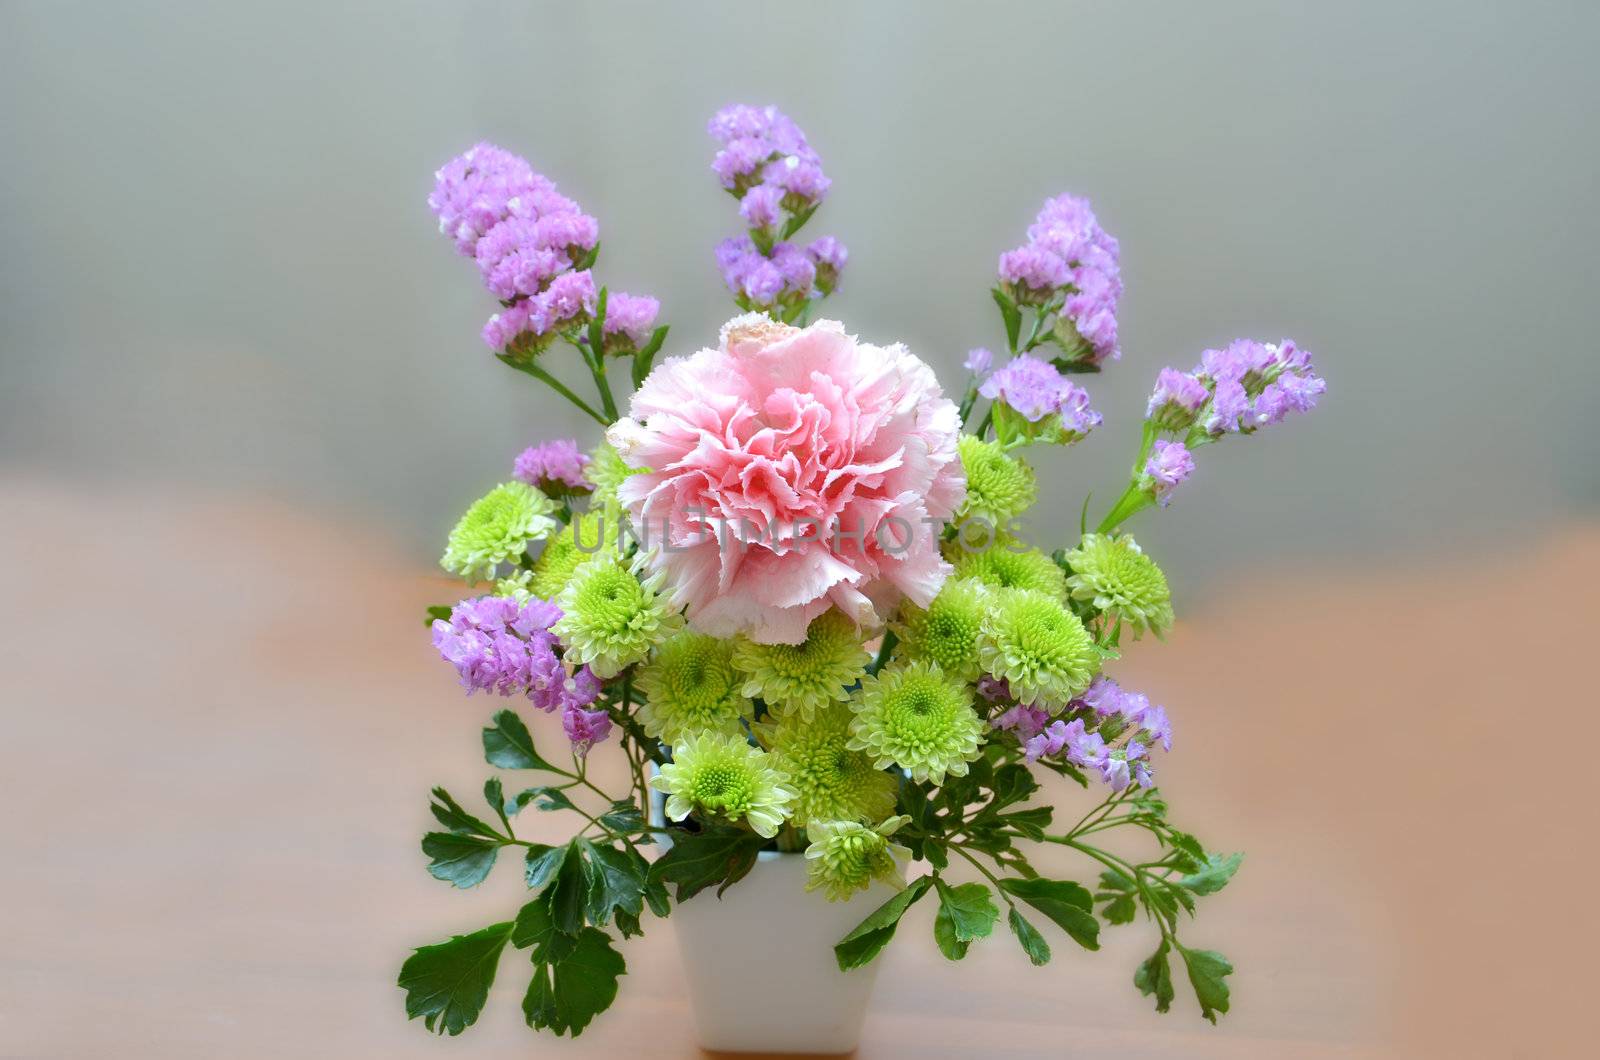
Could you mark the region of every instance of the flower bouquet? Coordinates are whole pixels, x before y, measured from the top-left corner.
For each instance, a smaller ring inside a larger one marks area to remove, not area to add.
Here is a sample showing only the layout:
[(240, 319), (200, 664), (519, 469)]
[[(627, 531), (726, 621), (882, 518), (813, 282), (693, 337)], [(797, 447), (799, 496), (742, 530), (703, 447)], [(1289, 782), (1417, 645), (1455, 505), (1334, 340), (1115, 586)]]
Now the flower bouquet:
[[(777, 109), (731, 106), (713, 117), (714, 174), (737, 201), (745, 233), (716, 247), (716, 263), (739, 311), (712, 346), (654, 363), (666, 340), (655, 299), (609, 290), (597, 282), (598, 224), (520, 157), (481, 143), (441, 169), (430, 207), (501, 305), (482, 335), (501, 362), (542, 382), (605, 429), (595, 447), (550, 440), (517, 456), (511, 478), (472, 504), (450, 534), (442, 566), (479, 587), (468, 600), (431, 610), (433, 642), (465, 686), (559, 715), (569, 747), (539, 748), (516, 710), (500, 709), (481, 734), (488, 765), (531, 780), (487, 779), (484, 813), (435, 788), (431, 809), (441, 828), (421, 840), (432, 876), (461, 888), (481, 883), (504, 853), (520, 857), (530, 897), (501, 922), (415, 950), (399, 974), (409, 1015), (452, 1035), (476, 1021), (506, 949), (521, 951), (528, 1025), (575, 1036), (613, 1002), (625, 964), (617, 944), (677, 915), (689, 984), (706, 994), (705, 931), (748, 995), (694, 999), (705, 1044), (759, 1048), (851, 1048), (876, 957), (913, 905), (930, 905), (937, 949), (959, 961), (973, 943), (1007, 932), (1035, 966), (1064, 945), (1095, 951), (1102, 930), (1143, 921), (1154, 945), (1131, 979), (1165, 1013), (1182, 969), (1207, 1020), (1229, 1011), (1228, 959), (1179, 939), (1197, 900), (1226, 886), (1242, 856), (1217, 854), (1170, 821), (1151, 759), (1173, 745), (1167, 712), (1112, 676), (1129, 643), (1168, 630), (1174, 614), (1166, 577), (1125, 528), (1134, 515), (1168, 503), (1206, 445), (1257, 431), (1314, 405), (1324, 386), (1295, 344), (1238, 341), (1157, 375), (1126, 489), (1101, 518), (1062, 541), (1034, 544), (1023, 520), (1038, 494), (1029, 448), (1072, 445), (1102, 422), (1078, 382), (1118, 359), (1119, 247), (1080, 197), (1046, 201), (1021, 247), (1001, 254), (993, 293), (1007, 353), (972, 350), (958, 401), (903, 344), (874, 345), (811, 313), (838, 286), (848, 252), (831, 236), (798, 242), (831, 184), (803, 133)], [(558, 846), (519, 838), (513, 820), (527, 809), (571, 815), (576, 834)], [(1028, 855), (1043, 844), (1082, 858), (1075, 880), (1040, 873)], [(601, 746), (621, 756), (629, 787), (603, 786), (587, 767)], [(1087, 790), (1080, 807), (1041, 799), (1045, 773)], [(718, 1009), (748, 1007), (762, 1023), (723, 1034)], [(1144, 853), (1106, 842), (1112, 832), (1142, 836)], [(806, 998), (856, 999), (832, 1015)], [(625, 375), (636, 388), (625, 403), (614, 386)]]

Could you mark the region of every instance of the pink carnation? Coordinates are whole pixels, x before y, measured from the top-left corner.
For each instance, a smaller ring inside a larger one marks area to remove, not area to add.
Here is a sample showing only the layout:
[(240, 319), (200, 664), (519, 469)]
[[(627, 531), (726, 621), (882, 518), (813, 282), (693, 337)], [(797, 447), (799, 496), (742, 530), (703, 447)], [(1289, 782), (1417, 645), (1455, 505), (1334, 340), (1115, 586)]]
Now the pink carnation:
[(607, 437), (629, 465), (659, 470), (629, 477), (620, 488), (652, 570), (664, 571), (674, 599), (695, 626), (718, 637), (743, 633), (761, 643), (799, 643), (812, 619), (834, 606), (863, 628), (877, 625), (900, 596), (926, 607), (950, 572), (937, 549), (938, 531), (928, 521), (949, 518), (966, 489), (956, 447), (959, 424), (956, 406), (943, 395), (931, 368), (900, 345), (881, 347), (859, 342), (830, 320), (800, 330), (751, 313), (724, 326), (719, 347), (664, 362), (632, 397), (631, 415), (612, 426)]

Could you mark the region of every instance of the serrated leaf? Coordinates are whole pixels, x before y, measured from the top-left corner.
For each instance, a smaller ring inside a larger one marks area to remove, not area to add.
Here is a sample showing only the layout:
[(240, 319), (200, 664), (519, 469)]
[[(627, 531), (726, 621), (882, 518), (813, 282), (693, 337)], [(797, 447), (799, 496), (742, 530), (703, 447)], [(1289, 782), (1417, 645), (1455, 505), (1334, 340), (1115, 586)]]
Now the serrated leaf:
[(485, 1003), (494, 979), (500, 955), (511, 934), (512, 922), (503, 922), (467, 935), (453, 937), (446, 942), (417, 948), (403, 964), (397, 983), (406, 993), (407, 1018), (422, 1016), (427, 1029), (454, 1036), (475, 1022)]
[(482, 882), (492, 869), (496, 860), (500, 843), (496, 840), (450, 832), (431, 832), (422, 837), (421, 850), (431, 859), (427, 869), (434, 878), (447, 882), (458, 888), (470, 888)]
[(430, 804), (430, 809), (437, 822), (453, 833), (498, 838), (498, 834), (490, 825), (466, 811), (441, 787), (435, 787), (431, 793), (434, 801)]
[(538, 809), (546, 811), (576, 809), (575, 805), (562, 789), (550, 786), (537, 786), (517, 793), (505, 806), (510, 813), (517, 813), (531, 802), (535, 803)]
[(501, 709), (492, 719), (493, 724), (481, 731), (485, 756), (489, 764), (506, 769), (538, 769), (561, 772), (537, 754), (530, 732), (515, 711)]
[(645, 875), (627, 853), (614, 847), (596, 844), (583, 839), (583, 847), (588, 857), (592, 871), (587, 907), (588, 920), (596, 926), (604, 926), (614, 909), (633, 918), (636, 924), (644, 904)]
[(1234, 971), (1233, 967), (1224, 955), (1215, 951), (1186, 949), (1180, 946), (1179, 952), (1185, 964), (1189, 979), (1200, 1005), (1203, 1017), (1215, 1025), (1217, 1014), (1225, 1014), (1229, 1011), (1230, 993), (1225, 977)]
[(624, 958), (613, 949), (608, 934), (593, 928), (583, 928), (568, 954), (552, 964), (538, 964), (523, 1003), (525, 1019), (530, 1026), (576, 1037), (587, 1027), (594, 1017), (612, 1004), (617, 994), (617, 979), (626, 972)]
[(1035, 842), (1041, 841), (1053, 818), (1053, 807), (1046, 805), (1000, 814), (998, 820)]
[(1244, 857), (1243, 852), (1225, 856), (1213, 854), (1206, 858), (1203, 867), (1198, 871), (1183, 877), (1178, 882), (1185, 888), (1196, 895), (1205, 896), (1217, 893), (1226, 886), (1238, 869)]
[(512, 945), (517, 948), (533, 948), (532, 958), (535, 962), (548, 963), (561, 960), (575, 945), (576, 941), (574, 937), (558, 931), (551, 916), (548, 896), (542, 896), (525, 904), (520, 910), (514, 923), (511, 938)]
[(1101, 871), (1100, 879), (1102, 887), (1108, 890), (1131, 893), (1135, 887), (1133, 881), (1123, 874), (1115, 870), (1108, 870)]
[(528, 847), (525, 863), (525, 873), (527, 885), (532, 890), (540, 890), (553, 881), (558, 875), (567, 854), (567, 845), (553, 846), (535, 843)]
[(965, 941), (957, 937), (953, 919), (942, 904), (935, 915), (933, 930), (936, 943), (941, 953), (949, 960), (959, 960), (965, 957), (970, 946), (970, 941)]
[(939, 916), (948, 916), (955, 939), (967, 943), (990, 935), (999, 917), (999, 912), (989, 887), (982, 883), (970, 882), (951, 887), (942, 880), (936, 880), (940, 902)]
[(990, 803), (990, 808), (999, 808), (1022, 801), (1038, 790), (1039, 785), (1029, 769), (1016, 763), (1009, 763), (995, 770), (992, 783), (993, 798)]
[(1135, 919), (1137, 908), (1134, 898), (1130, 895), (1122, 894), (1112, 899), (1106, 906), (1102, 912), (1104, 919), (1110, 924), (1117, 925), (1129, 923)]
[(934, 876), (922, 876), (913, 881), (867, 916), (834, 946), (836, 960), (842, 972), (868, 964), (893, 937), (899, 921), (909, 907), (914, 903), (933, 885)]
[(1048, 917), (1084, 948), (1092, 950), (1098, 949), (1099, 922), (1092, 914), (1093, 900), (1089, 892), (1075, 882), (1043, 879), (1004, 878), (1000, 882), (1002, 889), (1007, 893), (1022, 900)]
[(1007, 922), (1033, 965), (1040, 966), (1047, 964), (1051, 958), (1051, 952), (1048, 943), (1032, 924), (1025, 917), (1014, 907), (1009, 910)]
[(631, 834), (644, 829), (645, 823), (637, 805), (627, 800), (620, 800), (612, 804), (611, 809), (599, 818), (599, 823), (611, 831), (621, 834)]
[(652, 866), (650, 877), (662, 883), (676, 884), (675, 901), (683, 902), (708, 887), (717, 885), (719, 894), (750, 871), (765, 840), (752, 832), (724, 825), (713, 825), (698, 833), (673, 832), (674, 846)]
[(508, 835), (512, 833), (511, 825), (507, 814), (502, 782), (498, 776), (492, 776), (486, 780), (483, 789), (486, 802), (492, 807), (505, 829)]
[(568, 935), (578, 935), (585, 925), (587, 900), (593, 870), (575, 843), (569, 843), (556, 877), (547, 894), (553, 923), (558, 931)]
[(1143, 996), (1155, 995), (1157, 1012), (1167, 1013), (1175, 995), (1168, 960), (1169, 944), (1164, 938), (1155, 952), (1137, 967), (1133, 982)]

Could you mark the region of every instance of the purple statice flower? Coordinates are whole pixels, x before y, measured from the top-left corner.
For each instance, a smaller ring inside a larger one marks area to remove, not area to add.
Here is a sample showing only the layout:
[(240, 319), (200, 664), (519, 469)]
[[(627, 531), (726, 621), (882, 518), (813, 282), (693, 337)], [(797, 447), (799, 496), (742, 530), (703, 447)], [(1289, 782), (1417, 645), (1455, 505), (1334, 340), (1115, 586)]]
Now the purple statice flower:
[(432, 642), (443, 658), (454, 666), (469, 695), (480, 690), (507, 696), (525, 694), (543, 709), (551, 709), (540, 701), (541, 694), (553, 687), (561, 687), (566, 673), (556, 652), (557, 640), (548, 628), (561, 616), (559, 607), (533, 596), (522, 602), (510, 597), (487, 596), (460, 601), (453, 609), (449, 620), (436, 620), (432, 627)]
[(660, 306), (658, 299), (648, 296), (633, 295), (623, 292), (608, 292), (604, 332), (607, 336), (620, 335), (634, 346), (642, 346), (648, 340), (658, 315)]
[(724, 187), (734, 191), (746, 185), (771, 155), (769, 144), (757, 138), (739, 138), (725, 142), (714, 158), (711, 167)]
[(514, 204), (555, 193), (555, 185), (546, 178), (534, 172), (527, 161), (488, 142), (481, 142), (444, 165), (436, 174), (436, 184), (428, 199), (428, 206), (438, 219), (440, 232), (453, 240), (460, 254), (472, 256), (481, 237), (512, 212)]
[(1043, 757), (1053, 757), (1061, 754), (1071, 743), (1076, 736), (1082, 734), (1083, 724), (1080, 719), (1069, 723), (1057, 720), (1024, 741), (1023, 748), (1026, 760), (1033, 761)]
[(1307, 368), (1299, 371), (1286, 371), (1272, 384), (1281, 388), (1284, 400), (1289, 410), (1297, 412), (1306, 412), (1314, 408), (1319, 398), (1326, 390), (1326, 381), (1313, 373)]
[(970, 350), (963, 364), (967, 371), (979, 377), (989, 372), (993, 362), (993, 354), (987, 347), (978, 347)]
[(1101, 416), (1089, 407), (1089, 394), (1070, 381), (1051, 364), (1033, 356), (1024, 354), (1017, 357), (992, 373), (979, 387), (979, 393), (992, 400), (1002, 402), (1031, 423), (1038, 423), (1051, 415), (1059, 415), (1062, 428), (1075, 440), (1101, 422)]
[(1170, 502), (1171, 492), (1191, 475), (1196, 467), (1193, 456), (1183, 443), (1175, 441), (1156, 440), (1144, 466), (1143, 473), (1146, 489), (1152, 492), (1159, 504), (1164, 507)]
[(1142, 710), (1138, 723), (1143, 733), (1154, 743), (1160, 743), (1164, 751), (1171, 751), (1173, 730), (1169, 717), (1162, 706), (1151, 705)]
[(726, 239), (718, 246), (717, 257), (725, 282), (731, 291), (757, 306), (770, 306), (787, 295), (809, 296), (818, 272), (808, 255), (791, 244), (781, 243), (774, 247), (771, 259), (764, 257), (749, 239)]
[(833, 236), (824, 236), (812, 241), (805, 249), (819, 269), (830, 268), (836, 273), (842, 271), (848, 259), (848, 248)]
[(1147, 403), (1147, 418), (1163, 430), (1184, 431), (1190, 427), (1210, 396), (1209, 390), (1201, 380), (1194, 376), (1167, 366), (1159, 372), (1155, 388)]
[(998, 730), (1015, 732), (1019, 739), (1026, 740), (1043, 731), (1050, 720), (1049, 712), (1040, 707), (1019, 705), (1012, 707), (995, 718), (991, 722), (992, 727)]
[(585, 756), (592, 746), (607, 739), (612, 729), (612, 722), (605, 710), (590, 711), (570, 705), (564, 708), (562, 716), (563, 729), (572, 745), (573, 753), (580, 758)]
[(1117, 682), (1108, 676), (1098, 674), (1085, 691), (1068, 704), (1071, 709), (1090, 709), (1099, 717), (1104, 718), (1120, 713), (1124, 695), (1123, 691)]
[(740, 213), (749, 227), (758, 229), (770, 227), (778, 221), (782, 209), (783, 189), (775, 185), (765, 184), (751, 188), (744, 196), (740, 204)]
[(979, 678), (976, 685), (976, 692), (988, 702), (1000, 702), (1009, 701), (1013, 699), (1008, 683), (1005, 679), (984, 675)]
[(781, 189), (784, 206), (796, 213), (821, 203), (831, 185), (831, 179), (827, 177), (815, 157), (805, 158), (790, 153), (767, 164), (762, 177), (767, 185)]
[(571, 267), (575, 259), (598, 242), (598, 226), (592, 217), (580, 214), (556, 214), (538, 218), (512, 217), (498, 224), (477, 243), (476, 260), (486, 286), (497, 297), (504, 299), (537, 294), (556, 277)]
[(756, 181), (776, 187), (796, 207), (819, 203), (830, 183), (820, 168), (820, 159), (796, 124), (774, 106), (759, 107), (738, 104), (719, 109), (708, 125), (708, 133), (722, 145), (711, 165), (724, 187), (742, 194)]
[(527, 335), (536, 340), (546, 335), (549, 330), (549, 318), (543, 306), (535, 299), (525, 299), (515, 303), (490, 317), (482, 331), (483, 340), (492, 349), (499, 351), (507, 349)]
[(1220, 349), (1204, 350), (1196, 374), (1215, 389), (1211, 408), (1202, 425), (1212, 436), (1234, 431), (1248, 432), (1281, 422), (1289, 413), (1310, 411), (1326, 388), (1326, 382), (1312, 371), (1310, 355), (1287, 338), (1278, 344), (1268, 344), (1241, 338)]
[(1061, 299), (1052, 335), (1068, 359), (1098, 366), (1121, 355), (1118, 343), (1117, 307), (1122, 291), (1118, 242), (1101, 228), (1087, 200), (1064, 194), (1047, 201), (1028, 230), (1028, 243), (1001, 255), (998, 269), (1000, 280), (1017, 302), (1042, 306)]
[(809, 297), (814, 289), (817, 270), (813, 261), (806, 251), (791, 243), (778, 243), (773, 248), (769, 259), (782, 277), (785, 291)]
[(1043, 302), (1058, 289), (1066, 285), (1071, 269), (1059, 256), (1031, 244), (1001, 253), (997, 270), (1002, 281), (1018, 290), (1018, 302)]
[(750, 301), (759, 305), (770, 305), (780, 298), (784, 290), (785, 283), (783, 273), (770, 261), (758, 257), (745, 274), (742, 283), (742, 291)]
[(1209, 435), (1217, 436), (1239, 430), (1242, 419), (1249, 411), (1250, 400), (1242, 383), (1235, 379), (1221, 378), (1216, 381), (1211, 405), (1203, 420), (1203, 426)]
[(555, 278), (546, 290), (539, 295), (540, 302), (549, 319), (549, 327), (555, 328), (566, 322), (590, 315), (594, 312), (598, 297), (591, 270), (584, 270), (577, 272), (567, 272)]
[(576, 441), (569, 439), (556, 439), (526, 449), (515, 458), (513, 474), (515, 478), (553, 495), (587, 492), (593, 488), (583, 474), (589, 458), (579, 450)]

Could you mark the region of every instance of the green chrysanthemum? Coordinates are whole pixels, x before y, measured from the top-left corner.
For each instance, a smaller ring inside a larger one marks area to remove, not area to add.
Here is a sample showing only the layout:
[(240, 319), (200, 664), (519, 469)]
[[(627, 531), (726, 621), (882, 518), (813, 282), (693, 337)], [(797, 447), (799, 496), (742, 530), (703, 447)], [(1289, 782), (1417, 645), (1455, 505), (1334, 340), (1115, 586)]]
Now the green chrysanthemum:
[(617, 499), (617, 489), (626, 478), (636, 474), (645, 473), (648, 469), (631, 467), (624, 462), (616, 449), (603, 440), (589, 455), (591, 460), (584, 468), (584, 477), (595, 486), (590, 503), (592, 508), (598, 510), (615, 503)]
[(977, 646), (977, 636), (985, 611), (986, 587), (981, 581), (968, 578), (950, 578), (926, 610), (909, 605), (904, 606), (896, 629), (908, 657), (933, 662), (947, 675), (962, 681), (976, 680), (980, 673)]
[(984, 441), (971, 434), (962, 434), (958, 440), (958, 449), (966, 479), (966, 498), (953, 516), (956, 523), (972, 519), (980, 519), (996, 527), (1002, 527), (1032, 506), (1036, 498), (1036, 482), (1033, 470), (1025, 461), (1007, 455), (997, 442)]
[(526, 549), (529, 542), (547, 535), (560, 524), (552, 516), (556, 505), (540, 491), (519, 481), (513, 481), (498, 486), (472, 505), (450, 532), (440, 566), (471, 581), (490, 578), (499, 564), (516, 561)]
[(580, 564), (556, 602), (564, 614), (551, 628), (566, 647), (565, 657), (572, 662), (586, 664), (601, 679), (613, 677), (627, 666), (644, 658), (651, 648), (663, 641), (682, 626), (682, 616), (670, 607), (659, 591), (663, 575), (658, 574), (642, 582), (608, 549)]
[(1101, 663), (1101, 656), (1082, 622), (1061, 602), (1044, 593), (1025, 589), (997, 590), (978, 641), (982, 671), (1007, 681), (1019, 702), (1061, 706), (1088, 686)]
[(819, 707), (830, 702), (848, 700), (846, 688), (859, 680), (870, 657), (854, 624), (841, 613), (831, 609), (810, 622), (805, 640), (798, 645), (758, 644), (743, 637), (737, 639), (732, 662), (746, 677), (741, 690), (744, 695), (763, 699), (776, 715), (797, 714), (808, 721)]
[(556, 599), (566, 587), (577, 568), (610, 543), (606, 538), (606, 524), (601, 512), (590, 512), (575, 515), (572, 523), (547, 540), (526, 581), (526, 588), (535, 596), (549, 600)]
[(1037, 549), (1025, 547), (1014, 539), (1000, 534), (983, 551), (964, 551), (959, 540), (946, 547), (957, 577), (971, 578), (998, 589), (1023, 588), (1042, 592), (1065, 601), (1067, 592), (1065, 572), (1048, 555)]
[(753, 830), (768, 839), (776, 835), (787, 817), (794, 794), (783, 774), (773, 767), (770, 756), (739, 737), (705, 732), (673, 747), (673, 762), (662, 766), (650, 785), (667, 794), (665, 813), (668, 818), (680, 822), (692, 812), (747, 821)]
[(866, 678), (851, 708), (855, 711), (848, 747), (868, 752), (880, 769), (893, 765), (908, 770), (915, 780), (942, 784), (946, 775), (965, 776), (969, 762), (979, 757), (985, 724), (973, 708), (970, 687), (945, 675), (937, 666), (924, 662), (912, 662)]
[(684, 629), (661, 645), (654, 658), (637, 672), (636, 686), (647, 698), (638, 715), (647, 734), (671, 743), (707, 731), (739, 736), (741, 719), (753, 713), (753, 703), (739, 692), (740, 677), (732, 666), (732, 642)]
[(1092, 602), (1094, 607), (1117, 617), (1138, 637), (1147, 629), (1161, 637), (1174, 621), (1170, 590), (1163, 572), (1140, 548), (1131, 536), (1112, 537), (1100, 534), (1087, 534), (1076, 549), (1066, 553), (1065, 558), (1073, 573), (1066, 582), (1074, 599)]
[(793, 713), (769, 728), (772, 755), (796, 792), (794, 819), (800, 826), (812, 821), (879, 821), (894, 811), (898, 787), (894, 777), (875, 766), (871, 756), (849, 747), (852, 712), (846, 703), (834, 702), (820, 707), (808, 722)]
[(888, 837), (911, 819), (903, 814), (884, 821), (875, 828), (851, 821), (821, 822), (808, 827), (807, 834), (811, 842), (806, 851), (808, 877), (807, 890), (823, 889), (829, 901), (849, 900), (856, 892), (868, 890), (874, 881), (881, 881), (899, 889), (904, 887), (902, 864), (910, 858), (906, 847), (891, 842)]

